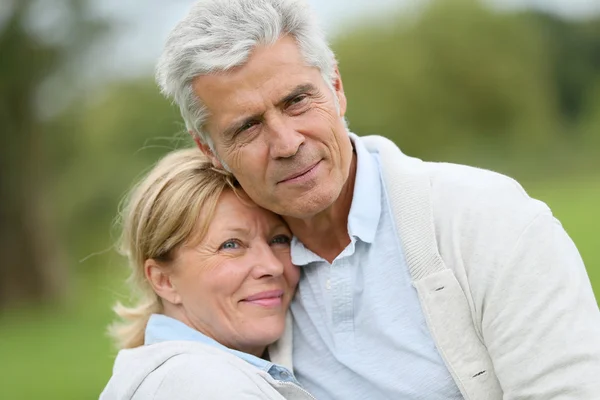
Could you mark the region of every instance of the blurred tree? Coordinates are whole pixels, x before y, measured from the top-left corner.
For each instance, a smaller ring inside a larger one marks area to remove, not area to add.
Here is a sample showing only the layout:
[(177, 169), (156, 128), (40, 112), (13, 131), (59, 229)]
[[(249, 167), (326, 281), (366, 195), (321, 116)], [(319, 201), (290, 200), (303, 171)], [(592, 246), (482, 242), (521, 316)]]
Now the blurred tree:
[(582, 149), (584, 149), (595, 161), (596, 172), (600, 166), (600, 76), (594, 81), (589, 84), (590, 88), (588, 91), (588, 95), (583, 109), (580, 127), (581, 137), (578, 141)]
[(333, 42), (340, 62), (341, 71), (349, 98), (348, 115), (351, 128), (361, 134), (381, 134), (392, 138), (409, 154), (427, 158), (448, 158), (453, 154), (476, 154), (479, 147), (498, 157), (539, 150), (552, 141), (558, 125), (557, 97), (552, 84), (547, 51), (536, 25), (525, 15), (494, 13), (475, 0), (434, 0), (418, 16), (386, 18), (375, 25), (371, 24)]
[(52, 192), (58, 219), (66, 222), (61, 227), (61, 236), (65, 238), (71, 264), (80, 266), (79, 271), (102, 269), (108, 271), (107, 266), (110, 262), (111, 252), (103, 250), (110, 250), (116, 239), (116, 235), (111, 236), (111, 223), (117, 214), (119, 202), (138, 176), (150, 168), (154, 162), (167, 152), (176, 148), (193, 144), (187, 134), (177, 108), (171, 105), (160, 93), (152, 79), (146, 77), (137, 80), (114, 82), (97, 91), (93, 97), (75, 102), (68, 112), (57, 118), (52, 127), (54, 138), (71, 146), (68, 151), (63, 147), (63, 152), (55, 158), (62, 164)]
[[(59, 244), (55, 235), (45, 188), (46, 181), (49, 176), (46, 155), (47, 140), (39, 100), (40, 89), (62, 68), (66, 67), (70, 55), (84, 47), (98, 30), (99, 25), (85, 18), (85, 3), (75, 0), (53, 1), (11, 0), (3, 2), (0, 8), (0, 122), (2, 129), (2, 142), (0, 146), (0, 252), (3, 256), (0, 272), (0, 309), (11, 303), (26, 301), (39, 301), (57, 296), (65, 290), (66, 276), (65, 265), (61, 261)], [(59, 32), (61, 35), (52, 35), (48, 32)]]
[[(600, 79), (600, 17), (582, 21), (564, 20), (554, 15), (539, 13), (530, 13), (530, 18), (537, 22), (539, 30), (546, 42), (546, 46), (549, 50), (552, 80), (558, 94), (560, 109), (561, 114), (567, 127), (572, 127), (577, 125), (586, 109), (586, 104), (590, 97), (590, 91), (595, 89), (594, 83)], [(572, 133), (578, 130), (566, 128), (565, 132)]]

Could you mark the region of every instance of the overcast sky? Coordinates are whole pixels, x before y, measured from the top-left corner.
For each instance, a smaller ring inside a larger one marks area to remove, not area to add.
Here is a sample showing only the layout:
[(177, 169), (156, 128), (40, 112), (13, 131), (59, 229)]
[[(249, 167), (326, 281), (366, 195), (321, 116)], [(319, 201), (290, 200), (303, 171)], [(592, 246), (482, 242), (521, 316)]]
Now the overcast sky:
[[(119, 23), (119, 28), (102, 49), (103, 69), (107, 68), (115, 73), (129, 75), (150, 72), (154, 63), (160, 52), (164, 41), (170, 29), (186, 12), (194, 0), (104, 0), (97, 2), (98, 12), (108, 16)], [(369, 15), (377, 15), (390, 10), (414, 7), (425, 0), (309, 0), (324, 27), (330, 34), (352, 28), (352, 22)], [(600, 0), (485, 0), (497, 8), (518, 8), (530, 6), (558, 13), (570, 17), (580, 17), (600, 12)]]

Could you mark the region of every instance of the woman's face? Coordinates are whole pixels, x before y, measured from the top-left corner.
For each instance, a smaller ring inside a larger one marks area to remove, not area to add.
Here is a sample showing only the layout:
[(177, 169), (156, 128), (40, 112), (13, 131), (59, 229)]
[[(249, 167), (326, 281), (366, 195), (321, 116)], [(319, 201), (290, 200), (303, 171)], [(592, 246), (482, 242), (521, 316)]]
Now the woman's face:
[(207, 233), (199, 243), (182, 247), (176, 252), (170, 280), (178, 295), (180, 315), (188, 325), (228, 347), (260, 356), (266, 346), (277, 340), (284, 331), (285, 317), (299, 278), (299, 269), (291, 264), (290, 248), (291, 232), (279, 216), (257, 206), (243, 202), (230, 190), (225, 190), (221, 196)]

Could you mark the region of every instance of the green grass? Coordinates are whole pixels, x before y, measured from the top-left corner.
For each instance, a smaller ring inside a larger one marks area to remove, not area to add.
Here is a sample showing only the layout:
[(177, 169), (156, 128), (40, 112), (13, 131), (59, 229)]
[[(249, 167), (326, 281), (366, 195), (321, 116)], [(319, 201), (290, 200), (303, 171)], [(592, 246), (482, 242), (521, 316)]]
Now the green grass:
[[(111, 372), (113, 358), (115, 354), (105, 333), (106, 326), (112, 319), (110, 308), (116, 298), (115, 291), (121, 291), (123, 276), (111, 270), (99, 275), (88, 274), (77, 277), (76, 289), (66, 306), (50, 305), (40, 308), (23, 308), (11, 311), (0, 317), (0, 376), (2, 380), (0, 387), (0, 399), (23, 400), (38, 399), (97, 399)], [(598, 297), (600, 297), (600, 251), (597, 228), (600, 224), (600, 179), (595, 177), (588, 179), (547, 182), (531, 182), (523, 184), (531, 195), (549, 204), (577, 245), (586, 264)]]
[(78, 278), (76, 289), (67, 301), (35, 308), (27, 307), (11, 310), (0, 317), (0, 373), (2, 384), (0, 388), (0, 399), (22, 400), (45, 399), (96, 399), (110, 375), (115, 352), (105, 333), (107, 324), (112, 320), (112, 312), (110, 308), (116, 298), (114, 291), (122, 277), (117, 280), (103, 276), (88, 276)]

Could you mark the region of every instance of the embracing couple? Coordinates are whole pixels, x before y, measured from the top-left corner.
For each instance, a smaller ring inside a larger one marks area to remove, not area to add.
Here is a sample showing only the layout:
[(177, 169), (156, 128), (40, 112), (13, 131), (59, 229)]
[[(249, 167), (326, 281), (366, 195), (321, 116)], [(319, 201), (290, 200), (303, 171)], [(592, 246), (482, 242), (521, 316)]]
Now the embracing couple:
[(176, 102), (197, 147), (167, 154), (131, 192), (123, 217), (122, 249), (130, 260), (134, 288), (140, 301), (132, 307), (119, 306), (116, 310), (121, 319), (110, 330), (122, 349), (101, 399), (520, 399), (600, 399), (600, 314), (586, 271), (576, 247), (545, 204), (529, 197), (516, 181), (496, 173), (460, 165), (425, 162), (403, 154), (391, 141), (381, 137), (359, 137), (349, 132), (344, 116), (347, 102), (335, 57), (304, 0), (199, 0), (170, 34), (156, 72), (162, 91)]

